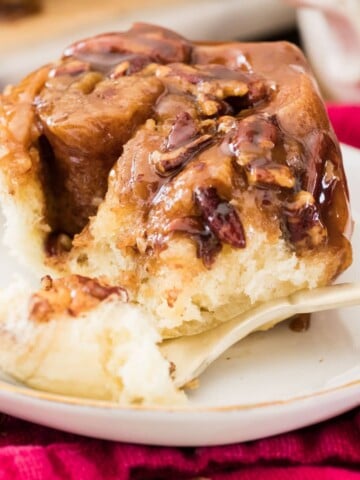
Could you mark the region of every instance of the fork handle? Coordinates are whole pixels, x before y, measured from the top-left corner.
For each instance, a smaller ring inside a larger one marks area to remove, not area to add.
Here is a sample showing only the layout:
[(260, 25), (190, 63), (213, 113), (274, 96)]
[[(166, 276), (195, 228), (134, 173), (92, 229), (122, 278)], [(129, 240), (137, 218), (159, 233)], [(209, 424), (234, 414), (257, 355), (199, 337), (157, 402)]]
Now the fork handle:
[(231, 346), (254, 331), (268, 328), (294, 315), (302, 313), (309, 313), (356, 305), (360, 304), (360, 283), (344, 283), (325, 287), (321, 287), (311, 290), (303, 290), (286, 297), (262, 304), (235, 317), (212, 329), (194, 336), (182, 337), (165, 341), (160, 346), (163, 355), (176, 365), (174, 382), (179, 388), (200, 374), (217, 358)]
[(354, 306), (360, 304), (360, 283), (343, 283), (325, 287), (315, 288), (317, 289), (297, 292), (288, 297), (290, 309), (292, 305), (296, 309), (296, 313), (310, 313), (320, 311), (333, 309), (350, 306)]

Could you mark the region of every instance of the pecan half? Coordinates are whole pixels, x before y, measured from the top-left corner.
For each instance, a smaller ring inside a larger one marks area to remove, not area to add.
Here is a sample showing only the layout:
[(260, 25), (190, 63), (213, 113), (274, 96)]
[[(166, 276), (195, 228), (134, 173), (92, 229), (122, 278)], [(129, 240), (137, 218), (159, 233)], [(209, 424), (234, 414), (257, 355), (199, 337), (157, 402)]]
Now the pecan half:
[(236, 248), (243, 248), (246, 246), (245, 233), (241, 221), (235, 208), (227, 201), (221, 198), (218, 194), (216, 188), (212, 187), (208, 187), (206, 188), (197, 188), (194, 193), (195, 198), (195, 202), (204, 220), (215, 235), (219, 240)]
[(196, 217), (184, 217), (175, 219), (171, 222), (168, 228), (169, 232), (173, 231), (186, 233), (196, 242), (197, 250), (197, 257), (202, 259), (203, 263), (206, 268), (210, 268), (214, 262), (217, 255), (222, 250), (222, 245), (220, 241), (217, 237), (211, 230), (208, 225), (204, 223), (203, 219)]

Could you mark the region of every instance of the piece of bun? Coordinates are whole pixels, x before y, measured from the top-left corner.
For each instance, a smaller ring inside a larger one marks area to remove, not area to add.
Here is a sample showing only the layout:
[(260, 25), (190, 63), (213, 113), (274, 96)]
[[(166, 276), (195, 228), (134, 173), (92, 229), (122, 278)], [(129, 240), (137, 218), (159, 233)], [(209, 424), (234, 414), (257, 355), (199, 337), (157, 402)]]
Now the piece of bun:
[(289, 294), (297, 290), (328, 284), (351, 263), (350, 233), (351, 227), (347, 188), (340, 151), (314, 80), (302, 53), (290, 43), (192, 43), (170, 31), (138, 23), (128, 32), (102, 35), (76, 43), (66, 50), (62, 59), (41, 69), (4, 93), (0, 108), (0, 177), (2, 202), (7, 219), (6, 243), (26, 261), (34, 263), (43, 271), (47, 268), (59, 275), (75, 273), (92, 277), (105, 276), (110, 283), (124, 285), (132, 299), (155, 317), (162, 336), (190, 334), (206, 329), (262, 302)]
[(162, 356), (157, 346), (160, 338), (153, 318), (140, 307), (126, 302), (116, 289), (105, 287), (97, 281), (75, 276), (53, 281), (47, 277), (41, 290), (35, 293), (24, 282), (19, 281), (0, 292), (0, 366), (7, 373), (29, 386), (41, 390), (73, 396), (115, 401), (124, 404), (157, 404), (168, 405), (181, 404), (186, 401), (184, 393), (176, 389), (170, 376), (170, 365)]

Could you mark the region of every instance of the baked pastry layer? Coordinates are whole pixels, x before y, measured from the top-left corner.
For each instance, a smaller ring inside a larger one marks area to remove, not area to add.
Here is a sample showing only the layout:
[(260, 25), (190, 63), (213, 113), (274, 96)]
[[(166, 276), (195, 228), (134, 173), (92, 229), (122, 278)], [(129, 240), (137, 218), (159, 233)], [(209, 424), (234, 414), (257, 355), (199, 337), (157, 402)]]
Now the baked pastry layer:
[(43, 288), (34, 293), (28, 285), (20, 280), (0, 292), (0, 365), (3, 370), (30, 387), (66, 395), (104, 400), (110, 400), (124, 404), (171, 405), (187, 403), (185, 394), (176, 389), (171, 378), (171, 365), (161, 354), (157, 345), (161, 340), (154, 319), (139, 306), (127, 303), (122, 291), (116, 291), (97, 279), (90, 279), (73, 275), (59, 280), (53, 280), (49, 277), (43, 279)]
[(302, 54), (295, 46), (287, 43), (193, 43), (169, 30), (137, 23), (129, 32), (106, 34), (79, 42), (66, 49), (61, 60), (42, 68), (5, 92), (0, 101), (0, 170), (2, 202), (7, 219), (7, 243), (28, 262), (57, 273), (106, 277), (110, 284), (125, 286), (132, 301), (137, 302), (155, 317), (162, 336), (196, 333), (264, 301), (330, 282), (351, 263), (350, 233), (351, 229), (347, 187), (339, 147), (330, 125), (314, 79)]

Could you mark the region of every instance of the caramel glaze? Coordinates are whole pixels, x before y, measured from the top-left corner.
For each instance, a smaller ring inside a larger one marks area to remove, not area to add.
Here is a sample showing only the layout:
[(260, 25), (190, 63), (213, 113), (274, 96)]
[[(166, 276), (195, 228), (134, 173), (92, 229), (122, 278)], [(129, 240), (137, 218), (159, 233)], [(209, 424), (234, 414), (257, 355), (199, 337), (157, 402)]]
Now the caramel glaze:
[(49, 218), (54, 231), (60, 231), (71, 236), (81, 231), (104, 197), (108, 187), (108, 178), (117, 196), (117, 207), (123, 218), (118, 247), (130, 247), (143, 254), (165, 248), (169, 237), (187, 235), (196, 242), (198, 255), (209, 268), (225, 242), (236, 248), (246, 248), (246, 238), (242, 220), (245, 198), (252, 195), (258, 208), (277, 220), (287, 241), (298, 253), (326, 245), (345, 247), (344, 269), (352, 257), (347, 239), (351, 224), (346, 183), (339, 148), (305, 60), (297, 48), (287, 43), (192, 43), (170, 31), (149, 25), (137, 24), (127, 32), (102, 35), (76, 43), (67, 49), (62, 60), (52, 66), (45, 84), (33, 102), (40, 133), (39, 143), (43, 161), (47, 166)]

